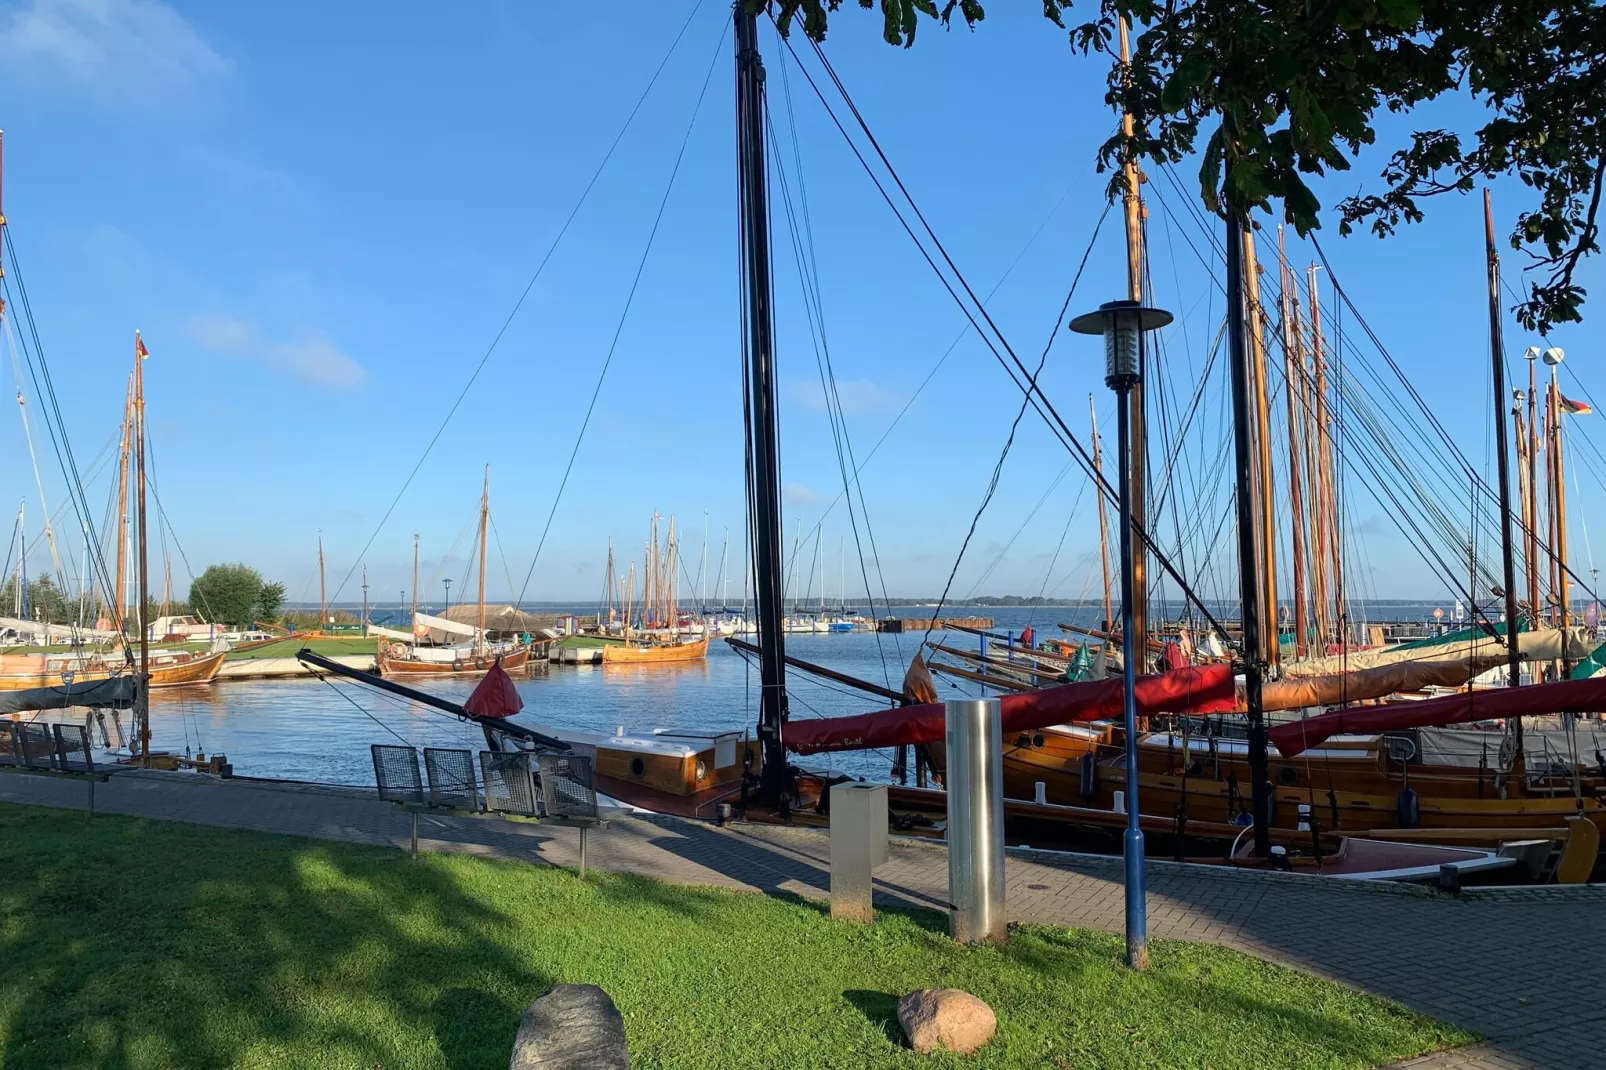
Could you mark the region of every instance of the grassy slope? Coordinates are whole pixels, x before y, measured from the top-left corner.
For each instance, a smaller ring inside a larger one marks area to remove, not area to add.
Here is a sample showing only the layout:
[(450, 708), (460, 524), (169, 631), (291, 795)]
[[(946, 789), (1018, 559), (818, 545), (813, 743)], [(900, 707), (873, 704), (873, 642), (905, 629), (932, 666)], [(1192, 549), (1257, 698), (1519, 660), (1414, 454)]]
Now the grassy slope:
[[(1121, 968), (1119, 936), (1043, 928), (1022, 929), (1005, 948), (959, 949), (942, 936), (943, 917), (927, 913), (889, 914), (873, 927), (834, 923), (815, 904), (595, 874), (583, 884), (567, 872), (456, 855), (427, 856), (415, 865), (397, 851), (123, 818), (0, 804), (0, 1064), (7, 1068), (199, 1066), (502, 1069), (523, 1008), (555, 981), (596, 982), (609, 990), (625, 1016), (635, 1068), (835, 1067), (1306, 1068), (1367, 1067), (1467, 1037), (1380, 1001), (1224, 950), (1172, 942), (1155, 943), (1153, 970), (1140, 976)], [(965, 987), (999, 1011), (1000, 1036), (971, 1059), (917, 1057), (893, 1043), (895, 998), (910, 989), (931, 985)]]
[(243, 650), (231, 652), (226, 660), (277, 658), (293, 657), (299, 649), (308, 648), (325, 656), (372, 654), (376, 651), (376, 639), (372, 637), (364, 638), (359, 636), (352, 638), (320, 638), (312, 639), (291, 637)]

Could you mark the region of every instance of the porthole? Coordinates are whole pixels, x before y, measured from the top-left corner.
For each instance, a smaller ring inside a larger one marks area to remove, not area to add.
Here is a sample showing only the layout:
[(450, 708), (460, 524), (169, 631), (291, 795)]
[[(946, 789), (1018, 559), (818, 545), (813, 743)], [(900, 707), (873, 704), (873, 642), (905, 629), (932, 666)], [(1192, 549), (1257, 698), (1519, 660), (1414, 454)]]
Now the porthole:
[(704, 781), (707, 777), (707, 768), (705, 762), (700, 759), (696, 762), (695, 771), (695, 777), (698, 782)]
[(644, 776), (646, 769), (644, 759), (638, 756), (632, 758), (630, 764), (630, 771), (633, 776), (640, 777)]
[(1299, 775), (1297, 767), (1280, 767), (1278, 774), (1279, 781), (1284, 785), (1290, 786), (1297, 785), (1299, 781)]

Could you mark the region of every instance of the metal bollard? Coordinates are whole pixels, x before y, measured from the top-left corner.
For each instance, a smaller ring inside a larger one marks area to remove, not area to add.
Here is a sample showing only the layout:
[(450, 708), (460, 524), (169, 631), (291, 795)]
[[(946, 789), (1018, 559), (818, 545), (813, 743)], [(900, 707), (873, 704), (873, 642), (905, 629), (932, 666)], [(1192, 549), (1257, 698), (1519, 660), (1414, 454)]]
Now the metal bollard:
[(830, 787), (830, 890), (832, 918), (861, 922), (873, 922), (872, 877), (874, 868), (888, 861), (888, 786), (860, 783), (840, 783)]
[(952, 938), (960, 943), (1001, 942), (1006, 938), (1004, 880), (1001, 706), (997, 700), (951, 700), (945, 703), (947, 766), (947, 830), (949, 850), (950, 924)]

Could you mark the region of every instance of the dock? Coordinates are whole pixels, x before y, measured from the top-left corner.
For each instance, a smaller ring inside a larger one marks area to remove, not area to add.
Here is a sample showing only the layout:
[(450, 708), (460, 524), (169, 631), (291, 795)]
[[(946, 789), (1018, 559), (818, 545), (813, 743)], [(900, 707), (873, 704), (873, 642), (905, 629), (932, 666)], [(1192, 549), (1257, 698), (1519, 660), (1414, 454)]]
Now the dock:
[(890, 633), (923, 632), (928, 629), (941, 631), (958, 629), (989, 630), (993, 628), (994, 623), (992, 618), (980, 617), (956, 617), (952, 618), (884, 618), (877, 621), (877, 631)]
[(603, 646), (563, 646), (556, 644), (549, 647), (548, 662), (568, 665), (591, 664), (600, 664), (603, 660)]

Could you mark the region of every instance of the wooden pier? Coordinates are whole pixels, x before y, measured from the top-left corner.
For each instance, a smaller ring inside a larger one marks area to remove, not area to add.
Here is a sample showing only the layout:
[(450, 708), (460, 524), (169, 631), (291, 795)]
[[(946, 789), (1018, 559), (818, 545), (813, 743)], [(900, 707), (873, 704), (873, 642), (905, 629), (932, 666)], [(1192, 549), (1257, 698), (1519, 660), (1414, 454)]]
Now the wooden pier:
[(928, 629), (935, 630), (974, 629), (988, 630), (993, 627), (993, 618), (977, 617), (964, 617), (962, 618), (885, 618), (877, 621), (877, 630), (881, 632), (899, 633), (906, 632), (923, 632)]

